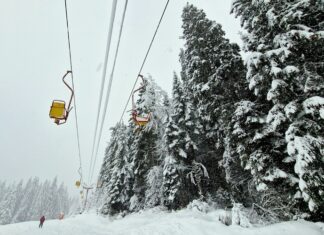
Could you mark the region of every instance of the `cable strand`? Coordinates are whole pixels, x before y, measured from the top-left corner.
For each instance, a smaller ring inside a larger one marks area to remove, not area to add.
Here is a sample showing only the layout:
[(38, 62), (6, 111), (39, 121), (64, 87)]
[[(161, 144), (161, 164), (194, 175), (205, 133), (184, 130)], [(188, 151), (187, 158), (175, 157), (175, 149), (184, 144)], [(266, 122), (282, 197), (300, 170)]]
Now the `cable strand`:
[(112, 70), (110, 76), (109, 81), (106, 98), (104, 106), (104, 110), (102, 114), (101, 124), (100, 127), (98, 136), (98, 140), (94, 157), (94, 162), (92, 166), (90, 181), (91, 182), (93, 176), (97, 158), (98, 154), (98, 151), (102, 134), (102, 132), (104, 124), (106, 118), (106, 114), (110, 96), (111, 90), (114, 74), (116, 64), (119, 52), (120, 43), (122, 35), (125, 18), (128, 4), (128, 0), (125, 0), (125, 3), (122, 18), (121, 25), (119, 31), (118, 40), (115, 53)]
[(78, 149), (79, 163), (79, 167), (78, 172), (80, 176), (80, 180), (81, 182), (83, 181), (82, 166), (82, 159), (81, 154), (80, 139), (79, 130), (77, 114), (76, 98), (75, 93), (74, 78), (73, 74), (72, 57), (71, 47), (70, 36), (69, 23), (68, 19), (67, 0), (65, 0), (65, 11), (66, 21), (67, 33), (68, 41), (69, 57), (71, 74), (72, 82), (72, 86), (74, 93), (74, 100), (73, 98), (74, 106), (75, 117), (76, 129), (77, 141)]
[(88, 179), (90, 180), (94, 154), (96, 139), (97, 141), (97, 135), (99, 120), (103, 94), (105, 82), (107, 68), (110, 50), (112, 35), (115, 17), (116, 10), (117, 4), (117, 0), (114, 0), (112, 4), (110, 19), (110, 23), (108, 33), (106, 49), (104, 62), (104, 66), (102, 76), (101, 87), (100, 91), (98, 107), (97, 114), (94, 136), (92, 147), (91, 157), (89, 171)]
[(150, 51), (151, 49), (161, 23), (166, 11), (170, 0), (167, 0), (166, 4), (163, 11), (157, 26), (147, 51), (143, 61), (136, 78), (129, 96), (125, 106), (122, 113), (121, 117), (119, 121), (119, 123), (121, 123), (126, 110), (129, 102), (131, 98), (133, 92), (135, 88), (140, 74), (141, 74), (147, 59)]

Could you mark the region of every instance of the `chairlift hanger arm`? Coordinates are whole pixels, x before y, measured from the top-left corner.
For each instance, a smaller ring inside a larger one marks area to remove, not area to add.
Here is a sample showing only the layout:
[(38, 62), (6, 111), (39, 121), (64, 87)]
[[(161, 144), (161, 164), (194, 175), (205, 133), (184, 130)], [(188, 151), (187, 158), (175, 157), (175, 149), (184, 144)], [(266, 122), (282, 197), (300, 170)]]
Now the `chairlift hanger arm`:
[(68, 88), (71, 92), (71, 96), (70, 99), (67, 109), (67, 116), (70, 111), (71, 111), (72, 107), (70, 107), (74, 96), (74, 92), (71, 86), (69, 86), (67, 82), (65, 80), (66, 76), (70, 73), (72, 74), (72, 71), (68, 70), (64, 76), (63, 76), (62, 80), (63, 82)]
[(138, 77), (140, 77), (142, 79), (142, 83), (140, 87), (137, 89), (133, 91), (132, 96), (132, 118), (134, 121), (136, 125), (140, 126), (144, 126), (150, 121), (151, 117), (151, 113), (145, 116), (138, 116), (138, 113), (136, 109), (136, 105), (134, 96), (136, 92), (143, 89), (147, 85), (146, 82), (141, 74), (139, 74)]
[(136, 106), (134, 98), (134, 94), (145, 87), (146, 86), (145, 81), (143, 77), (143, 75), (139, 74), (138, 77), (140, 77), (142, 80), (142, 85), (137, 89), (133, 91), (132, 98), (132, 105), (134, 107), (132, 107), (134, 111), (136, 108)]

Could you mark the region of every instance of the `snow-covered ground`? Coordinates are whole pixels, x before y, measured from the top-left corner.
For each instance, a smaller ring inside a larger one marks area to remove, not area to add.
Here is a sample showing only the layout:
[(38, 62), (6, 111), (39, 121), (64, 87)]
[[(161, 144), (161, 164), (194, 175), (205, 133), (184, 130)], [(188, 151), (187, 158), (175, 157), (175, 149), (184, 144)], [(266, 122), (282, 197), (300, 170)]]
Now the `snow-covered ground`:
[(237, 226), (228, 226), (224, 225), (218, 221), (218, 216), (220, 212), (216, 211), (205, 214), (197, 211), (185, 210), (169, 213), (155, 209), (147, 211), (129, 215), (123, 218), (105, 218), (92, 213), (80, 215), (60, 221), (56, 220), (45, 221), (43, 229), (38, 229), (38, 221), (27, 222), (15, 224), (0, 226), (0, 235), (118, 235), (181, 235), (274, 235), (324, 235), (324, 223), (313, 223), (304, 221), (290, 222), (286, 222), (260, 228), (244, 228)]

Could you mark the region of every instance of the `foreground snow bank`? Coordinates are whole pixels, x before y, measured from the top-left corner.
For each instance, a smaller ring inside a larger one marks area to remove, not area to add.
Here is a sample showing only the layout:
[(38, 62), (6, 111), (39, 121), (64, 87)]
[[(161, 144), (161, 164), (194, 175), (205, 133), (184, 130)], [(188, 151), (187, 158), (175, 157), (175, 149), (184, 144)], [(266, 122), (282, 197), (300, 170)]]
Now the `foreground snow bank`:
[(304, 221), (290, 222), (282, 223), (260, 228), (244, 228), (237, 226), (226, 226), (218, 221), (218, 217), (221, 211), (216, 211), (207, 213), (202, 213), (198, 211), (185, 210), (169, 213), (155, 209), (151, 210), (129, 215), (123, 218), (105, 218), (92, 213), (80, 215), (60, 221), (56, 220), (45, 221), (43, 229), (39, 229), (37, 221), (0, 226), (0, 235), (75, 235), (145, 235), (210, 235), (279, 235), (324, 235), (324, 223), (313, 223)]

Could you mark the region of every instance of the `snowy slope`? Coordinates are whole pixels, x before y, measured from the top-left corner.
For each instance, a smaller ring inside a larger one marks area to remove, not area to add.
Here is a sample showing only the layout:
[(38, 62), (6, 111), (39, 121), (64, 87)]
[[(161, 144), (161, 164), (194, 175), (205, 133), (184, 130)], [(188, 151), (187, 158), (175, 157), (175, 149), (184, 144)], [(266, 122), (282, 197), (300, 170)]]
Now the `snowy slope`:
[(218, 217), (219, 211), (206, 214), (198, 212), (186, 210), (171, 213), (163, 212), (156, 210), (151, 210), (140, 213), (129, 215), (123, 218), (112, 219), (104, 218), (93, 213), (79, 215), (75, 217), (66, 219), (62, 221), (57, 220), (45, 221), (43, 229), (39, 229), (37, 221), (0, 226), (0, 235), (118, 235), (152, 235), (156, 234), (163, 235), (191, 235), (249, 235), (304, 235), (324, 235), (324, 223), (312, 223), (304, 221), (292, 222), (287, 222), (261, 228), (244, 228), (237, 226), (225, 226), (218, 221)]

